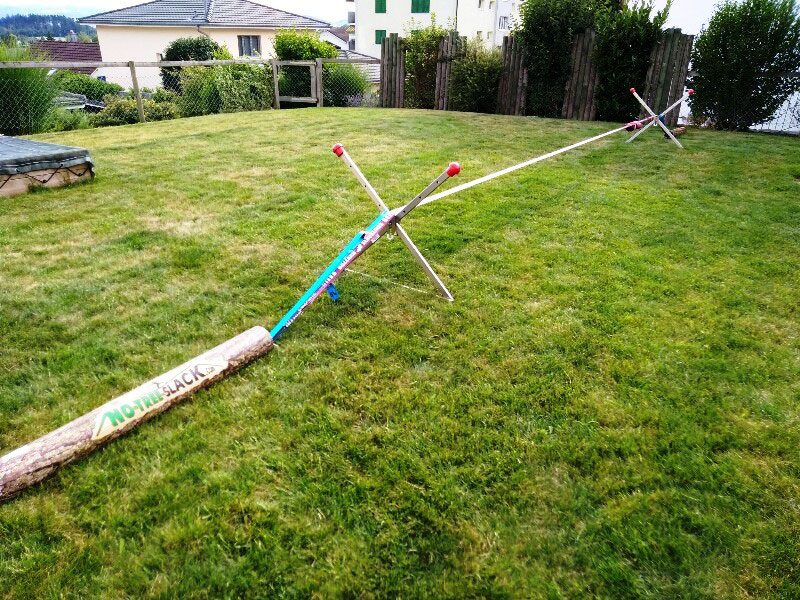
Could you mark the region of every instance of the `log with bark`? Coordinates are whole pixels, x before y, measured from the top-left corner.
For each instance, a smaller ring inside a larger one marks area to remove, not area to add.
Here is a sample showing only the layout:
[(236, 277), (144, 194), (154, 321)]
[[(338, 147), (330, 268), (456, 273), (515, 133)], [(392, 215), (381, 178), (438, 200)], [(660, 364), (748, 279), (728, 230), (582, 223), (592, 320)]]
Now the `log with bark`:
[(209, 386), (270, 351), (274, 345), (268, 330), (258, 326), (244, 332), (218, 346), (109, 402), (42, 437), (5, 455), (0, 458), (0, 501), (5, 500), (54, 473), (59, 467), (75, 460), (127, 432), (132, 428), (188, 398), (197, 391)]

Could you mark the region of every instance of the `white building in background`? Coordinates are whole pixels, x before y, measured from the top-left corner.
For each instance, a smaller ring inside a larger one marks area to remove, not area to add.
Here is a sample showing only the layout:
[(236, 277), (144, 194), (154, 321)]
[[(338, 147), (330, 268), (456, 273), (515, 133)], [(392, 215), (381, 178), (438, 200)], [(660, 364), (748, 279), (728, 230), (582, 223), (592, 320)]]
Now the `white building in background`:
[(346, 0), (354, 5), (354, 10), (350, 12), (348, 21), (355, 26), (355, 51), (380, 57), (381, 40), (392, 33), (403, 34), (409, 30), (430, 25), (433, 14), (438, 25), (451, 27), (464, 36), (481, 39), (487, 47), (500, 46), (504, 36), (509, 34), (513, 20), (518, 17), (521, 0)]

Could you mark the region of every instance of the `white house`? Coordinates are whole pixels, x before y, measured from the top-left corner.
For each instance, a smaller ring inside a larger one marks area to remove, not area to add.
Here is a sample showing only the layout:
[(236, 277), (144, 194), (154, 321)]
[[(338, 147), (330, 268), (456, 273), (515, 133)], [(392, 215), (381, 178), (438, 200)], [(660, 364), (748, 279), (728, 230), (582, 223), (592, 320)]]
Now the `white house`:
[[(80, 18), (80, 22), (96, 26), (102, 61), (134, 61), (141, 62), (158, 61), (167, 46), (177, 38), (185, 37), (206, 36), (227, 47), (234, 57), (255, 56), (274, 57), (273, 41), (277, 30), (287, 28), (296, 29), (325, 30), (331, 26), (326, 22), (262, 5), (248, 0), (156, 0), (142, 4)], [(128, 69), (103, 69), (99, 74), (126, 87), (132, 85)], [(142, 87), (155, 87), (160, 80), (158, 68), (138, 68), (137, 73)]]
[(501, 45), (504, 36), (509, 34), (513, 19), (518, 16), (521, 0), (346, 0), (353, 3), (355, 10), (350, 12), (348, 20), (355, 25), (355, 49), (360, 52), (379, 57), (382, 39), (393, 32), (401, 35), (408, 30), (429, 25), (434, 14), (438, 25), (450, 26), (464, 36), (481, 39), (488, 47)]

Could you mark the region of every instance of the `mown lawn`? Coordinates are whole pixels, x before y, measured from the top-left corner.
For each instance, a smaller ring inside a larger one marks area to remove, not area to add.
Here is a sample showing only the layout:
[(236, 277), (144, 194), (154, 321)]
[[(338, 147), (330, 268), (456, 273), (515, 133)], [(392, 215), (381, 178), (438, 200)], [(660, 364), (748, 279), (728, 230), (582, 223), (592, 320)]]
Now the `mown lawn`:
[[(355, 275), (342, 276), (338, 304), (323, 297), (292, 326), (269, 356), (0, 507), (0, 597), (249, 597), (800, 598), (800, 139), (691, 131), (680, 152), (653, 132), (629, 146), (618, 136), (414, 211), (403, 223), (454, 293), (455, 303)], [(392, 208), (409, 199), (453, 159), (462, 162), (461, 182), (609, 128), (609, 124), (381, 109), (312, 109), (218, 116), (44, 136), (40, 139), (90, 147), (99, 173), (94, 183), (0, 201), (0, 454), (13, 449), (257, 323), (270, 328), (354, 233), (373, 219), (376, 209), (329, 147), (341, 140)], [(399, 241), (383, 239), (354, 268), (427, 291), (428, 283)]]

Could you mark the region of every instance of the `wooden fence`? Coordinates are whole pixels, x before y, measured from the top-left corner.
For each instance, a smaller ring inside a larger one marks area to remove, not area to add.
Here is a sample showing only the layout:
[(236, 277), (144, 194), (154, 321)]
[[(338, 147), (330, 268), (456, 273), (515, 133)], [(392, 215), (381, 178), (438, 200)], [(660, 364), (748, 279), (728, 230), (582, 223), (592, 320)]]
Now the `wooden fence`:
[(443, 110), (449, 110), (449, 96), (451, 67), (453, 60), (461, 56), (466, 41), (466, 37), (460, 37), (457, 32), (453, 31), (440, 42), (437, 59), (436, 83), (434, 109)]
[(571, 52), (571, 73), (566, 82), (565, 87), (562, 114), (562, 118), (581, 120), (595, 120), (597, 111), (595, 96), (598, 80), (598, 74), (592, 58), (596, 40), (596, 34), (592, 29), (588, 29), (575, 36)]
[(404, 104), (405, 66), (405, 48), (403, 42), (395, 32), (382, 40), (381, 49), (381, 72), (380, 105), (383, 107), (402, 108)]
[[(646, 103), (655, 110), (659, 111), (677, 100), (682, 96), (687, 76), (694, 36), (681, 33), (681, 29), (670, 29), (665, 31), (661, 38), (652, 51), (643, 97)], [(676, 110), (665, 116), (666, 124), (671, 127), (676, 126), (680, 111)]]
[(496, 112), (500, 114), (513, 115), (523, 115), (525, 111), (525, 103), (528, 74), (524, 64), (524, 56), (521, 42), (512, 36), (507, 36), (503, 38), (502, 51), (502, 59), (503, 69), (499, 85)]

